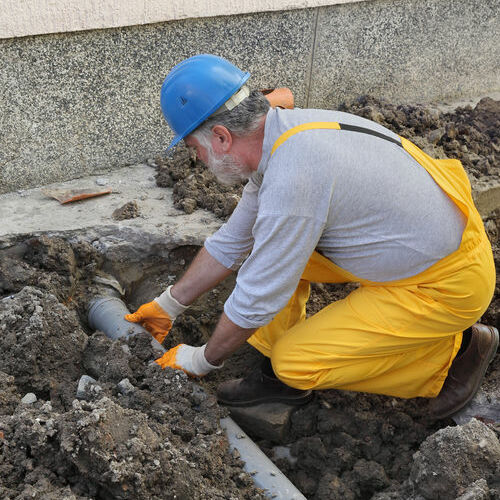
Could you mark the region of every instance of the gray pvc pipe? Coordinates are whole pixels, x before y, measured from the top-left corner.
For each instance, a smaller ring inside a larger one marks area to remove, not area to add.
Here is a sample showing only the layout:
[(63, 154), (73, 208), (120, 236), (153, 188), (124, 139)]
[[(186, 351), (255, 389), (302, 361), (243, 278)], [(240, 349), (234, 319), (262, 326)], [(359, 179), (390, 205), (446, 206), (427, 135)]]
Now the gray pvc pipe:
[[(231, 449), (236, 449), (245, 463), (244, 470), (250, 473), (257, 487), (263, 489), (268, 497), (274, 499), (299, 500), (307, 500), (300, 492), (232, 419), (228, 417), (220, 420), (222, 429), (226, 432)], [(123, 316), (129, 312), (125, 304), (117, 297), (96, 297), (90, 304), (88, 312), (88, 320), (91, 328), (102, 331), (110, 338), (114, 340), (119, 338), (142, 334), (151, 335), (148, 331), (138, 324), (127, 322)], [(166, 351), (161, 344), (151, 337), (152, 342), (156, 344), (159, 350)]]
[(273, 499), (294, 500), (308, 500), (302, 494), (248, 436), (231, 418), (223, 418), (220, 422), (228, 437), (229, 442), (231, 449), (237, 449), (241, 458), (245, 463), (244, 470), (251, 475), (257, 487), (263, 489), (268, 497)]
[(128, 322), (123, 316), (130, 313), (123, 301), (117, 297), (111, 296), (104, 297), (100, 296), (92, 300), (89, 306), (88, 315), (89, 326), (93, 329), (102, 331), (110, 338), (115, 340), (122, 337), (128, 337), (136, 335), (146, 335), (150, 336), (155, 348), (164, 351), (166, 351), (161, 344), (153, 338), (149, 332), (139, 324)]

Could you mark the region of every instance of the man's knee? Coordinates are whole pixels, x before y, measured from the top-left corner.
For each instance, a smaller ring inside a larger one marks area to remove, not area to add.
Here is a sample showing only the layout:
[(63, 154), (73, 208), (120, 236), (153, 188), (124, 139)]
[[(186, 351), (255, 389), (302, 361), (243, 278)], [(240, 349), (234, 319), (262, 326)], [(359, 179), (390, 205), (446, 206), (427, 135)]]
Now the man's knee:
[(314, 387), (317, 374), (308, 359), (301, 355), (298, 349), (286, 342), (279, 340), (273, 347), (271, 355), (271, 364), (276, 377), (287, 385), (294, 388), (301, 389), (310, 389)]

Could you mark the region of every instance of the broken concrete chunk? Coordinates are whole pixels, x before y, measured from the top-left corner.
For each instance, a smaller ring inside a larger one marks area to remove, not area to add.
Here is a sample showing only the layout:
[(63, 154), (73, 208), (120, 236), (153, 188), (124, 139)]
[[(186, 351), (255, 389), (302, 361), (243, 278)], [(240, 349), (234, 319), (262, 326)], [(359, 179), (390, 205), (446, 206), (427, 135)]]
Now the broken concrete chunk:
[(128, 395), (134, 392), (135, 388), (131, 383), (128, 378), (126, 378), (122, 380), (117, 384), (118, 389), (121, 394)]
[(476, 481), (486, 479), (494, 475), (500, 461), (500, 443), (494, 432), (484, 424), (473, 418), (469, 423), (462, 426), (448, 427), (440, 430), (426, 439), (415, 454), (409, 480), (414, 491), (426, 499), (439, 498), (443, 500), (454, 500)]
[[(87, 375), (83, 375), (80, 379), (78, 385), (76, 396), (77, 399), (87, 399), (92, 386), (98, 382), (91, 377)], [(95, 387), (96, 391), (94, 392), (100, 392), (101, 388), (97, 384)]]
[(27, 393), (21, 400), (22, 403), (27, 404), (32, 404), (36, 402), (37, 400), (37, 398), (35, 394), (33, 393)]
[(488, 500), (491, 498), (490, 494), (490, 490), (487, 483), (485, 479), (480, 479), (471, 484), (463, 494), (459, 496), (456, 500)]
[(267, 403), (249, 407), (228, 407), (232, 417), (243, 429), (247, 429), (253, 434), (263, 439), (267, 439), (273, 442), (281, 443), (285, 441), (290, 427), (290, 418), (292, 414), (297, 408), (297, 406), (292, 406), (281, 403)]

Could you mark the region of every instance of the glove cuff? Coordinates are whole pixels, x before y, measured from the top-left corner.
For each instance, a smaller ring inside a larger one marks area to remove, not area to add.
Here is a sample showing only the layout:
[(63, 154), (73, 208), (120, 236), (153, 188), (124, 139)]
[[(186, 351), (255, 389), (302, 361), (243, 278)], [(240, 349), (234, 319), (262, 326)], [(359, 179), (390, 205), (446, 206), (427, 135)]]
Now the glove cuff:
[(215, 369), (219, 369), (223, 367), (224, 363), (220, 365), (213, 365), (206, 360), (205, 354), (206, 344), (196, 349), (193, 354), (192, 360), (194, 372), (201, 374), (207, 373)]
[(162, 294), (153, 300), (168, 314), (172, 321), (180, 314), (184, 312), (189, 306), (186, 306), (180, 303), (172, 296), (170, 291), (173, 285), (170, 285)]

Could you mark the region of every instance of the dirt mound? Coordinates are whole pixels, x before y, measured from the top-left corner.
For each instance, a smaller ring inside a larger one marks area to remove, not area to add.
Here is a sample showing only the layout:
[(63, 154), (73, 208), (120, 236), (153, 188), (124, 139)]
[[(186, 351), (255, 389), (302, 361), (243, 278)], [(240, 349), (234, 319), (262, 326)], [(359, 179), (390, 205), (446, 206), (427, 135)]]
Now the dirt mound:
[(348, 104), (344, 104), (340, 109), (367, 118), (383, 125), (413, 142), (429, 154), (437, 158), (455, 158), (461, 160), (471, 178), (479, 179), (485, 176), (500, 176), (497, 167), (500, 160), (500, 102), (489, 98), (484, 98), (473, 108), (469, 106), (458, 108), (452, 113), (441, 112), (435, 109), (419, 105), (393, 105), (386, 101), (364, 96)]
[(0, 370), (14, 377), (17, 388), (22, 392), (33, 392), (45, 399), (56, 401), (63, 396), (68, 385), (77, 380), (80, 374), (82, 353), (87, 337), (81, 328), (78, 318), (74, 311), (70, 311), (52, 295), (32, 287), (26, 287), (17, 294), (0, 302)]
[(161, 187), (173, 187), (174, 206), (188, 213), (192, 213), (196, 208), (204, 208), (212, 212), (217, 216), (223, 219), (227, 218), (232, 213), (238, 202), (243, 188), (243, 184), (235, 186), (224, 186), (218, 183), (213, 174), (204, 167), (201, 163), (196, 161), (196, 156), (191, 150), (183, 146), (178, 146), (172, 157), (164, 159), (157, 159), (158, 171), (156, 178), (157, 185)]
[[(241, 462), (229, 454), (226, 439), (218, 423), (222, 413), (215, 400), (181, 373), (171, 370), (162, 371), (152, 361), (156, 356), (148, 336), (113, 342), (98, 332), (88, 338), (81, 328), (76, 313), (57, 301), (54, 295), (33, 287), (26, 287), (18, 293), (0, 300), (0, 389), (0, 498), (165, 499), (263, 498), (249, 476), (241, 471)], [(74, 398), (81, 375), (92, 375), (96, 380), (92, 390), (85, 391), (81, 401)], [(24, 404), (20, 397), (27, 392), (34, 392), (38, 401)]]
[(487, 483), (500, 482), (500, 443), (494, 432), (477, 420), (473, 419), (468, 423), (461, 426), (442, 429), (426, 439), (415, 456), (410, 475), (410, 484), (415, 492), (430, 500), (437, 498), (444, 500), (452, 500), (464, 493), (466, 489), (474, 483), (481, 480)]

